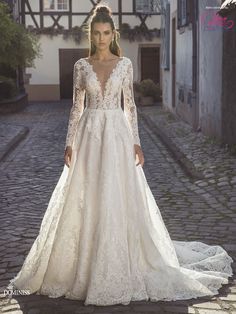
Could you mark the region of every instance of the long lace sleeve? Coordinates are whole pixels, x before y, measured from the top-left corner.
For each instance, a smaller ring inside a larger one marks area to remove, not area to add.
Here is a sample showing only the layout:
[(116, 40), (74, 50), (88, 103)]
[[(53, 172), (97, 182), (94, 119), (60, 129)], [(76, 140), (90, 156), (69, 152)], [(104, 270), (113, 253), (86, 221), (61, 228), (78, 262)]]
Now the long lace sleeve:
[(73, 139), (75, 134), (78, 123), (81, 116), (83, 112), (84, 108), (85, 89), (84, 89), (81, 69), (78, 61), (74, 64), (73, 77), (73, 100), (72, 107), (70, 113), (67, 133), (66, 140), (65, 148), (68, 146), (72, 146)]
[(136, 144), (140, 146), (140, 141), (138, 129), (137, 113), (137, 109), (134, 101), (133, 88), (133, 69), (132, 62), (130, 61), (127, 67), (127, 71), (123, 84), (124, 105), (124, 113), (129, 123), (132, 133), (134, 140), (134, 144)]

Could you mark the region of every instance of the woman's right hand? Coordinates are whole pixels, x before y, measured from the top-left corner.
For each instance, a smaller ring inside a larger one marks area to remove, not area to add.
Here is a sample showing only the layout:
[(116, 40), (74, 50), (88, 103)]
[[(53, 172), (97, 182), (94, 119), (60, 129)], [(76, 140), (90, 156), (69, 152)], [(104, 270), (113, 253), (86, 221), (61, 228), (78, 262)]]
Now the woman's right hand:
[(64, 157), (65, 163), (69, 169), (70, 165), (72, 156), (72, 148), (71, 146), (67, 146), (65, 152)]

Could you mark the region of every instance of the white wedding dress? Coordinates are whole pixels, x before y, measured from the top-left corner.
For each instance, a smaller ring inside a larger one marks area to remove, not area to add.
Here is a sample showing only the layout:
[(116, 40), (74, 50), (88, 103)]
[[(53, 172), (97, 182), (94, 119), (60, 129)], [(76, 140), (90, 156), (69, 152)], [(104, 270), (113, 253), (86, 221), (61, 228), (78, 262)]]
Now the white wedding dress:
[[(70, 299), (84, 300), (84, 305), (93, 304), (98, 305), (127, 304), (131, 301), (140, 300), (149, 300), (153, 301), (186, 299), (216, 295), (222, 284), (228, 283), (228, 277), (232, 276), (232, 259), (222, 247), (217, 245), (208, 245), (198, 241), (173, 241), (170, 237), (152, 193), (148, 185), (141, 165), (136, 165), (137, 161), (134, 157), (134, 144), (140, 144), (138, 129), (136, 108), (133, 97), (133, 68), (129, 57), (120, 57), (112, 69), (103, 89), (99, 76), (87, 57), (79, 59), (74, 65), (73, 104), (70, 115), (66, 144), (72, 146), (72, 158), (70, 168), (65, 165), (58, 182), (52, 194), (37, 237), (31, 248), (19, 273), (11, 280), (8, 288), (21, 289), (34, 293), (56, 297), (64, 296)], [(122, 89), (124, 97), (124, 112), (121, 106), (121, 93)], [(86, 107), (83, 106), (86, 94)]]

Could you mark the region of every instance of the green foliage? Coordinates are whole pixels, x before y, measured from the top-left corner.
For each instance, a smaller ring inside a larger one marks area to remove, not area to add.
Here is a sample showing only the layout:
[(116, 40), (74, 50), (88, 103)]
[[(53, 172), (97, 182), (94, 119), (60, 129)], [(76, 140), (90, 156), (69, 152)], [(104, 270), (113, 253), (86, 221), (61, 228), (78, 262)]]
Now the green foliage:
[(132, 28), (131, 27), (128, 23), (122, 23), (120, 29), (120, 34), (122, 38), (127, 39), (131, 42), (137, 41), (141, 41), (144, 39), (148, 41), (152, 41), (155, 37), (159, 38), (160, 36), (160, 30), (156, 28), (152, 29), (149, 29), (145, 27), (138, 25), (137, 25)]
[(24, 28), (24, 26), (17, 23), (10, 17), (9, 10), (8, 6), (4, 3), (0, 3), (0, 59), (0, 63), (7, 65), (15, 69), (19, 66), (22, 67), (35, 67), (34, 63), (34, 59), (41, 56), (40, 53), (40, 48), (36, 34), (31, 33)]
[(142, 95), (145, 96), (152, 96), (155, 100), (159, 100), (161, 95), (161, 92), (159, 84), (155, 84), (152, 79), (146, 79), (142, 81), (141, 81), (139, 89)]
[(17, 89), (16, 84), (14, 79), (3, 76), (0, 76), (0, 101), (6, 99), (10, 98), (16, 95), (17, 93)]

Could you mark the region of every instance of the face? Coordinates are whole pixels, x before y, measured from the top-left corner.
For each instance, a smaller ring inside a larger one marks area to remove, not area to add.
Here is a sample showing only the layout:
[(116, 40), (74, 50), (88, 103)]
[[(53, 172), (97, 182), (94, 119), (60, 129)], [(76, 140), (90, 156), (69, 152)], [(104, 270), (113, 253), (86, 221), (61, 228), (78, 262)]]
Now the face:
[(109, 49), (110, 44), (113, 39), (114, 33), (112, 30), (111, 24), (109, 22), (105, 23), (101, 23), (96, 22), (98, 23), (94, 23), (93, 28), (91, 34), (91, 39), (96, 47), (96, 49), (100, 50), (104, 50)]

